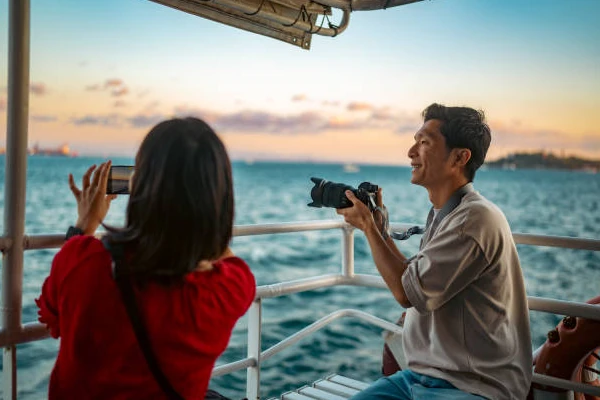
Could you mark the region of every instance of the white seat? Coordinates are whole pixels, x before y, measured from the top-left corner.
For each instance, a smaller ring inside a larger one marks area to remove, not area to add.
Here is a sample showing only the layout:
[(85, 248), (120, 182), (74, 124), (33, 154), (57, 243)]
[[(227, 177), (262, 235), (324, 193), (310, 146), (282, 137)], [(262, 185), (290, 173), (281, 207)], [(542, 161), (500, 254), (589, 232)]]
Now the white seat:
[(346, 400), (367, 387), (371, 384), (339, 375), (333, 374), (325, 378), (317, 380), (311, 385), (307, 385), (295, 390), (284, 393), (279, 398), (283, 400)]

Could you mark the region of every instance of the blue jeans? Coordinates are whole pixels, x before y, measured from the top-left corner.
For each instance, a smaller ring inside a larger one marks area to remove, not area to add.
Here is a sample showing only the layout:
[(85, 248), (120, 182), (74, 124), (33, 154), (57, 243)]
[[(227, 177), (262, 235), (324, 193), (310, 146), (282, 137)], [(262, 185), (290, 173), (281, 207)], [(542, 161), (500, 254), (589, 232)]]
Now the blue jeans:
[(445, 380), (439, 379), (416, 373), (410, 370), (401, 370), (390, 376), (380, 378), (369, 387), (353, 396), (350, 400), (369, 400), (373, 399), (384, 400), (438, 400), (442, 399), (447, 400), (480, 400), (485, 398), (480, 396), (461, 391)]

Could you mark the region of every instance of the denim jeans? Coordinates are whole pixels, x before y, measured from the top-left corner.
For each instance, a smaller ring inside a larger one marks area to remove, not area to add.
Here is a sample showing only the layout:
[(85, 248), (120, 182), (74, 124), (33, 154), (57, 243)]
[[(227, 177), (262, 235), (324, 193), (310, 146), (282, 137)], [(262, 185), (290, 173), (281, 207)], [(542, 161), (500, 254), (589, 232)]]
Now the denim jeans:
[(480, 396), (461, 391), (445, 380), (431, 377), (416, 373), (410, 370), (401, 370), (390, 376), (381, 378), (366, 389), (353, 396), (350, 400), (370, 400), (374, 399), (383, 400), (476, 400), (486, 399)]

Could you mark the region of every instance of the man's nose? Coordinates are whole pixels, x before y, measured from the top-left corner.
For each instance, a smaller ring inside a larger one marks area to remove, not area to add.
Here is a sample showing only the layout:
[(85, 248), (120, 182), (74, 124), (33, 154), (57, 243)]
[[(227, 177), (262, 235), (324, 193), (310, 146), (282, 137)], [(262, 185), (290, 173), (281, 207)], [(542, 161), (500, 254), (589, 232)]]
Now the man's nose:
[(407, 153), (408, 157), (412, 159), (415, 155), (414, 151), (415, 147), (415, 145), (414, 145), (410, 147), (409, 148)]

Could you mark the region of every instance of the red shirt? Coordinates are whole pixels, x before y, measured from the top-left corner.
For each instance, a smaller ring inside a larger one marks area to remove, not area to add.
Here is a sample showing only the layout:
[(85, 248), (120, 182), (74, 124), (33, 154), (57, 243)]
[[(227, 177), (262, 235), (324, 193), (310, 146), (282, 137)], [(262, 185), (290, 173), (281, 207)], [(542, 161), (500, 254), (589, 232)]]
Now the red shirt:
[[(55, 256), (50, 274), (43, 284), (41, 296), (35, 301), (39, 307), (39, 321), (47, 324), (53, 338), (61, 338), (59, 353), (49, 382), (49, 399), (166, 399), (150, 371), (138, 343), (117, 286), (112, 276), (110, 254), (99, 240), (91, 236), (78, 236), (69, 240)], [(213, 270), (186, 274), (182, 283), (168, 287), (151, 282), (143, 288), (135, 288), (137, 302), (154, 352), (161, 369), (176, 391), (186, 399), (203, 399), (215, 361), (226, 348), (236, 321), (246, 312), (254, 298), (256, 289), (254, 277), (246, 263), (238, 257), (229, 257), (215, 263)]]

